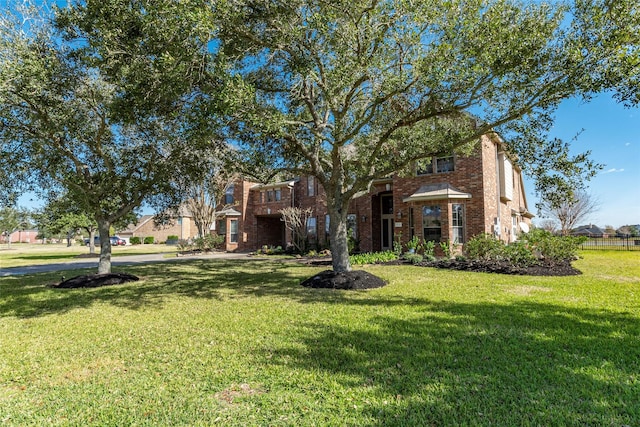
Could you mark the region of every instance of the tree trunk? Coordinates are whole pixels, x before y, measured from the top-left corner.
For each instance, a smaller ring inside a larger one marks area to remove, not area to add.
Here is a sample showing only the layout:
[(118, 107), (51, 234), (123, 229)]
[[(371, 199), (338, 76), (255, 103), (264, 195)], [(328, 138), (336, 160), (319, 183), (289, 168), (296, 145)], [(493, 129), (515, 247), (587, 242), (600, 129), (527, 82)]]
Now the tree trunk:
[(342, 199), (331, 201), (328, 196), (327, 202), (330, 219), (330, 243), (332, 258), (332, 264), (334, 272), (346, 272), (351, 271), (351, 267), (349, 258), (347, 228), (347, 211), (348, 203), (343, 203)]
[(89, 231), (89, 253), (91, 254), (95, 254), (95, 232), (93, 229)]
[(111, 224), (107, 220), (98, 219), (98, 228), (100, 239), (100, 254), (98, 268), (98, 274), (106, 274), (111, 273), (111, 246), (109, 233)]

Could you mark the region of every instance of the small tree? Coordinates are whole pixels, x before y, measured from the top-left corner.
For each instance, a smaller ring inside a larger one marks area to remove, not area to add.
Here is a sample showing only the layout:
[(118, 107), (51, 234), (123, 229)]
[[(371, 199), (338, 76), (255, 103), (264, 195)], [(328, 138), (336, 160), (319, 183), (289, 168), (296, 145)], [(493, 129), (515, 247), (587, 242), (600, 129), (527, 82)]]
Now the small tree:
[(561, 236), (566, 236), (570, 234), (571, 230), (597, 210), (599, 206), (599, 202), (589, 194), (583, 191), (578, 191), (568, 195), (564, 200), (559, 202), (554, 199), (549, 199), (543, 200), (540, 204), (542, 215), (555, 221), (559, 226)]
[(637, 226), (631, 225), (625, 225), (621, 227), (615, 232), (618, 234), (627, 236), (632, 237), (636, 237), (640, 235), (640, 231), (639, 231)]
[(8, 245), (8, 248), (11, 248), (11, 235), (16, 231), (26, 229), (30, 227), (30, 212), (25, 208), (21, 208), (5, 207), (0, 209), (0, 233), (4, 238)]
[(281, 214), (286, 228), (292, 232), (292, 244), (297, 251), (304, 254), (308, 248), (308, 231), (307, 224), (313, 213), (313, 208), (308, 208), (304, 209), (297, 207), (287, 207), (279, 211)]
[(217, 213), (234, 205), (226, 200), (227, 191), (233, 188), (234, 183), (239, 176), (235, 171), (234, 165), (227, 161), (231, 151), (227, 145), (220, 145), (202, 157), (199, 176), (192, 179), (184, 185), (186, 188), (184, 205), (192, 216), (195, 225), (198, 231), (198, 236), (202, 238), (208, 235), (215, 221)]

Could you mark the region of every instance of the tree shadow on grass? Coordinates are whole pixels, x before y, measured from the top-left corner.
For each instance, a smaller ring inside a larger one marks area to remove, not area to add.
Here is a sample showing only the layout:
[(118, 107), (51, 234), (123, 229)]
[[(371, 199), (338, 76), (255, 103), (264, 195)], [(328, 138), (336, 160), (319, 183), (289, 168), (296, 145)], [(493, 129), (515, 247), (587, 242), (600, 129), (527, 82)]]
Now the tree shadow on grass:
[[(620, 425), (635, 425), (640, 418), (640, 321), (632, 315), (535, 303), (497, 304), (461, 304), (412, 300), (411, 319), (372, 315), (365, 326), (301, 324), (298, 339), (300, 346), (266, 350), (257, 356), (260, 363), (293, 366), (313, 372), (324, 372), (346, 389), (355, 389), (369, 396), (370, 402), (352, 402), (365, 417), (377, 420), (373, 425)], [(387, 304), (384, 298), (376, 301), (382, 306)]]
[(49, 286), (62, 281), (62, 276), (68, 278), (93, 272), (93, 270), (71, 270), (40, 274), (4, 277), (0, 278), (0, 316), (31, 317), (65, 312), (77, 308), (88, 307), (96, 303), (106, 303), (131, 309), (161, 305), (165, 299), (174, 296), (185, 296), (195, 298), (223, 299), (266, 296), (266, 295), (295, 297), (296, 293), (305, 292), (299, 285), (304, 273), (300, 277), (295, 274), (298, 268), (304, 268), (297, 264), (259, 261), (219, 260), (214, 261), (202, 260), (159, 263), (122, 267), (114, 267), (114, 272), (126, 272), (139, 276), (142, 280), (125, 284), (86, 289), (56, 289)]

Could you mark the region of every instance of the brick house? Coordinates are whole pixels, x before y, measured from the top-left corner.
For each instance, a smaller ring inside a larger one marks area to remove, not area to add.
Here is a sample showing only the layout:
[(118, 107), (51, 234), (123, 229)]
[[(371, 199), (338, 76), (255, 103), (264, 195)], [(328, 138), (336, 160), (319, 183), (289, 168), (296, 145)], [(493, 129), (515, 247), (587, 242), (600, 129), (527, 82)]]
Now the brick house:
[(182, 209), (180, 215), (169, 224), (163, 225), (156, 225), (154, 222), (154, 215), (145, 215), (140, 218), (136, 224), (130, 224), (126, 229), (117, 231), (117, 235), (127, 241), (128, 245), (131, 237), (139, 237), (142, 242), (145, 237), (154, 237), (154, 243), (165, 243), (169, 236), (178, 236), (179, 239), (187, 239), (198, 236), (197, 229), (191, 216)]
[[(435, 158), (426, 167), (409, 177), (393, 176), (375, 181), (368, 192), (360, 194), (351, 204), (348, 217), (349, 227), (353, 230), (361, 251), (375, 251), (392, 249), (394, 239), (398, 238), (404, 243), (414, 236), (438, 242), (445, 241), (463, 244), (471, 237), (481, 233), (492, 233), (505, 242), (514, 241), (522, 228), (527, 228), (533, 215), (529, 212), (520, 169), (504, 151), (499, 136), (482, 136), (479, 146), (472, 155)], [(226, 250), (254, 250), (266, 245), (286, 247), (291, 241), (290, 233), (285, 229), (279, 210), (288, 206), (313, 207), (313, 215), (308, 224), (311, 241), (319, 247), (328, 247), (329, 221), (324, 190), (313, 177), (299, 177), (292, 180), (267, 184), (261, 184), (240, 180), (228, 190), (226, 203), (233, 203), (233, 208), (220, 213), (216, 228), (226, 239)]]
[(28, 229), (30, 230), (19, 230), (12, 233), (7, 237), (4, 233), (0, 238), (3, 243), (9, 243), (9, 239), (11, 243), (42, 243), (42, 240), (38, 238), (39, 230)]

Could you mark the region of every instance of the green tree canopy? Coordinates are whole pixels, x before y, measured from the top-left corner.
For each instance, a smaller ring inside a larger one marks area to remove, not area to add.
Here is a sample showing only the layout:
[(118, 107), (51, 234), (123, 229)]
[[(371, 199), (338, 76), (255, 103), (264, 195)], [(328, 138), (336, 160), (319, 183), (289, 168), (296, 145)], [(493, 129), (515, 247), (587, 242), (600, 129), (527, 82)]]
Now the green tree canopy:
[(97, 223), (101, 241), (99, 273), (110, 272), (109, 226), (127, 217), (144, 202), (161, 209), (178, 203), (183, 193), (175, 174), (185, 175), (194, 170), (184, 148), (205, 140), (210, 124), (200, 118), (201, 109), (193, 106), (199, 103), (209, 105), (208, 98), (195, 96), (195, 82), (207, 67), (207, 37), (202, 37), (187, 24), (191, 15), (181, 13), (190, 5), (185, 2), (158, 2), (148, 8), (142, 3), (89, 1), (58, 12), (57, 26), (52, 25), (54, 15), (43, 6), (21, 9), (12, 2), (8, 13), (0, 18), (0, 167), (4, 172), (5, 191), (21, 187), (38, 193), (46, 198), (62, 194), (78, 213), (87, 213)]
[(315, 176), (327, 192), (334, 271), (349, 271), (346, 228), (347, 206), (357, 192), (367, 189), (373, 180), (408, 168), (427, 157), (468, 152), (476, 146), (481, 135), (499, 131), (510, 151), (519, 157), (522, 168), (537, 179), (539, 188), (567, 191), (578, 187), (599, 168), (585, 154), (569, 155), (569, 143), (547, 139), (556, 106), (564, 99), (576, 96), (587, 98), (602, 90), (617, 89), (621, 99), (636, 103), (637, 88), (628, 83), (637, 79), (639, 5), (634, 1), (579, 0), (572, 4), (501, 0), (443, 1), (339, 0), (328, 2), (315, 0), (262, 1), (222, 2), (219, 9), (221, 50), (231, 61), (231, 70), (242, 76), (252, 91), (240, 99), (231, 137), (241, 141), (247, 157), (255, 163), (265, 162), (293, 172)]

